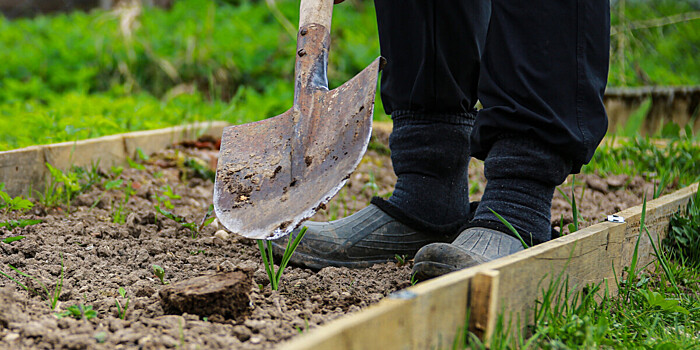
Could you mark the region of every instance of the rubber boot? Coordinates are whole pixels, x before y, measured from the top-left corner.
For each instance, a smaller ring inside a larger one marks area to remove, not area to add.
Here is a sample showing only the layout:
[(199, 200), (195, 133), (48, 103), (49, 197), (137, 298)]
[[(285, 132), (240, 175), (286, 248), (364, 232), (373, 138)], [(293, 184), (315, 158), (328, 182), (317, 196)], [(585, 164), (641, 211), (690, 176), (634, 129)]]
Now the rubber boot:
[[(358, 268), (368, 267), (374, 264), (393, 260), (396, 255), (412, 258), (419, 249), (427, 244), (435, 242), (450, 242), (453, 237), (416, 230), (396, 220), (381, 210), (374, 203), (348, 217), (327, 223), (307, 222), (302, 225), (308, 227), (305, 235), (300, 242), (290, 260), (293, 265), (318, 270), (324, 267), (331, 266)], [(272, 244), (274, 256), (281, 257), (289, 239), (294, 239), (300, 230), (296, 230), (289, 236), (267, 243)]]
[(498, 258), (503, 257), (524, 249), (522, 244), (518, 239), (499, 231), (481, 227), (472, 227), (463, 231), (451, 244), (445, 243), (435, 243), (427, 245), (419, 250), (415, 256), (412, 275), (417, 281), (422, 281), (466, 268), (478, 265)]

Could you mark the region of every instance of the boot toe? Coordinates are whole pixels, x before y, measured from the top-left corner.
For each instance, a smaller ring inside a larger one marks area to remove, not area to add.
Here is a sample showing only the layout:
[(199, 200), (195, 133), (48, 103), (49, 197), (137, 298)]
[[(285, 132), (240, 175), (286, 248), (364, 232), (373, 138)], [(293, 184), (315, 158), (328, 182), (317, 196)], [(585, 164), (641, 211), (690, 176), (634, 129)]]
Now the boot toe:
[(487, 260), (480, 256), (458, 246), (446, 243), (434, 243), (425, 246), (418, 251), (415, 257), (412, 273), (416, 280), (421, 281), (440, 276), (452, 272), (480, 264), (487, 261)]

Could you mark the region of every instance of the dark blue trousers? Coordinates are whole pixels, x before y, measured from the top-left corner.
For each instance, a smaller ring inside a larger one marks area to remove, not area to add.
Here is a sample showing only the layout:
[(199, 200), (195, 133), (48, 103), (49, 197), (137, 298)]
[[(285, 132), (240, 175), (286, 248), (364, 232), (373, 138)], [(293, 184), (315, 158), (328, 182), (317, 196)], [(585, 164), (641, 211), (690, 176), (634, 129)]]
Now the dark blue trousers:
[(388, 61), (382, 76), (381, 95), (387, 114), (398, 115), (410, 114), (431, 119), (472, 115), (477, 98), (484, 107), (479, 112), (470, 138), (471, 154), (476, 158), (485, 159), (494, 142), (500, 138), (520, 135), (541, 141), (572, 162), (572, 173), (578, 172), (581, 166), (589, 161), (607, 129), (607, 119), (602, 100), (608, 73), (609, 39), (609, 1), (600, 0), (375, 0), (380, 39), (381, 53)]

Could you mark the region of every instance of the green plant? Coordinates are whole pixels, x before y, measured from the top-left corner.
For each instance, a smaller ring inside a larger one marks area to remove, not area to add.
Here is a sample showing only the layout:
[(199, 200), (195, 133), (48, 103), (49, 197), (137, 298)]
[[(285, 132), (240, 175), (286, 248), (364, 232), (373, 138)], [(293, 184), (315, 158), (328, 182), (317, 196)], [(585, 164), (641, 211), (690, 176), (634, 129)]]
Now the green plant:
[[(119, 296), (121, 296), (121, 298), (126, 300), (124, 304), (122, 306), (122, 304), (118, 298), (115, 300), (115, 304), (117, 308), (118, 313), (118, 317), (123, 320), (126, 318), (126, 313), (127, 313), (130, 300), (131, 299), (127, 297), (127, 293), (126, 291), (123, 287), (119, 287), (118, 292)], [(155, 268), (156, 264), (155, 266), (154, 264), (154, 270)], [(162, 279), (161, 277), (161, 281), (162, 283)]]
[(61, 203), (65, 205), (68, 213), (71, 211), (71, 202), (77, 195), (91, 188), (94, 184), (98, 182), (100, 177), (97, 163), (93, 163), (90, 171), (82, 167), (73, 166), (70, 170), (65, 172), (47, 163), (44, 163), (49, 170), (50, 176), (44, 190), (44, 193), (38, 193), (40, 197), (39, 202), (47, 207), (58, 207)]
[(1, 240), (0, 241), (1, 242), (7, 244), (9, 244), (13, 242), (18, 241), (25, 238), (25, 236), (21, 236), (21, 235), (19, 236), (7, 237)]
[(396, 253), (394, 257), (397, 263), (397, 266), (403, 266), (405, 265), (407, 261), (406, 259), (406, 255), (402, 255), (397, 254)]
[(154, 274), (160, 281), (162, 285), (165, 285), (170, 284), (170, 283), (164, 280), (165, 275), (165, 271), (164, 268), (158, 265), (153, 264), (152, 267)]
[[(569, 233), (577, 232), (580, 228), (580, 224), (582, 221), (580, 212), (576, 204), (575, 193), (574, 189), (576, 181), (575, 175), (572, 176), (571, 193), (571, 198), (559, 187), (557, 187), (558, 192), (571, 204), (572, 210), (573, 222), (568, 225)], [(581, 192), (581, 200), (582, 202), (584, 197), (585, 191), (585, 185), (584, 185)], [(560, 225), (563, 231), (563, 215), (562, 217)]]
[(684, 261), (688, 265), (700, 269), (700, 192), (696, 192), (695, 196), (691, 197), (684, 211), (680, 210), (673, 214), (670, 219), (668, 234), (662, 243), (665, 251), (673, 258)]
[(53, 292), (50, 291), (43, 282), (36, 278), (19, 270), (13, 266), (8, 264), (9, 268), (19, 275), (30, 279), (39, 284), (42, 289), (39, 291), (27, 286), (11, 276), (1, 271), (0, 274), (9, 279), (27, 291), (33, 294), (38, 295), (48, 302), (49, 307), (54, 311), (55, 308), (62, 290), (63, 285), (64, 271), (63, 256), (61, 253), (61, 265), (60, 276), (55, 285)]
[(66, 311), (59, 313), (54, 314), (60, 319), (60, 318), (69, 316), (74, 318), (77, 320), (86, 319), (84, 320), (89, 320), (97, 316), (97, 312), (91, 308), (93, 306), (85, 306), (82, 304), (76, 304), (67, 308)]
[(196, 239), (202, 230), (209, 225), (215, 220), (215, 216), (213, 216), (214, 209), (213, 204), (210, 204), (207, 211), (204, 215), (202, 219), (199, 223), (193, 222), (188, 222), (186, 218), (173, 213), (166, 210), (161, 209), (157, 204), (155, 207), (156, 211), (162, 215), (173, 220), (179, 224), (183, 227), (189, 229), (191, 233), (191, 238)]
[(0, 210), (3, 210), (4, 215), (5, 214), (16, 211), (23, 212), (33, 207), (33, 203), (30, 201), (19, 196), (13, 198), (4, 191), (5, 184), (0, 182), (0, 200), (3, 202), (0, 202)]
[(197, 177), (214, 182), (215, 180), (215, 171), (210, 168), (207, 164), (197, 158), (186, 158), (183, 164), (185, 168), (190, 169), (193, 174), (193, 176)]
[(268, 243), (266, 249), (263, 240), (257, 240), (258, 247), (260, 251), (262, 258), (271, 286), (272, 290), (278, 290), (282, 274), (296, 248), (306, 232), (307, 227), (303, 227), (293, 240), (289, 239), (279, 266), (278, 270), (275, 272), (272, 250), (272, 245)]
[(42, 222), (42, 220), (38, 219), (21, 219), (17, 220), (9, 220), (5, 222), (0, 222), (0, 228), (4, 227), (10, 229), (8, 230), (12, 230), (18, 227), (23, 228), (32, 225), (37, 224)]
[[(492, 209), (488, 208), (501, 222), (502, 223), (519, 239), (524, 249), (530, 248), (529, 247), (529, 246), (523, 239), (517, 230), (504, 218), (499, 214)], [(531, 239), (532, 241), (532, 236)]]
[(125, 182), (121, 179), (115, 179), (117, 180), (109, 181), (105, 186), (105, 190), (118, 189), (122, 191), (124, 195), (122, 199), (117, 201), (116, 204), (113, 201), (111, 214), (112, 216), (112, 220), (114, 223), (123, 224), (125, 223), (127, 215), (126, 206), (131, 197), (137, 192), (133, 187), (133, 183), (130, 181)]

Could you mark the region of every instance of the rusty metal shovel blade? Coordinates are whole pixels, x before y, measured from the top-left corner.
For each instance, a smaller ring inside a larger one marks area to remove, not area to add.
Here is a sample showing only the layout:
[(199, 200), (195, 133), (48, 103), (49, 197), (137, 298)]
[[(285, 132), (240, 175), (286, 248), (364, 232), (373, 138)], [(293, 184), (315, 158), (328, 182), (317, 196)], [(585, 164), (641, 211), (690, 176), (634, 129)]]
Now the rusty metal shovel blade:
[(328, 29), (316, 23), (301, 27), (297, 49), (295, 99), (294, 106), (283, 114), (254, 123), (226, 127), (223, 133), (214, 191), (214, 204), (217, 217), (230, 231), (249, 238), (262, 239), (274, 239), (287, 234), (325, 205), (341, 188), (359, 163), (369, 142), (378, 73), (383, 59), (379, 58), (352, 79), (334, 90), (328, 90), (326, 80), (326, 67), (329, 39)]

